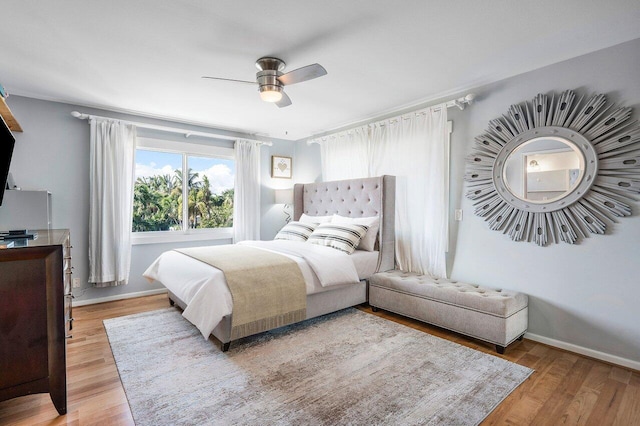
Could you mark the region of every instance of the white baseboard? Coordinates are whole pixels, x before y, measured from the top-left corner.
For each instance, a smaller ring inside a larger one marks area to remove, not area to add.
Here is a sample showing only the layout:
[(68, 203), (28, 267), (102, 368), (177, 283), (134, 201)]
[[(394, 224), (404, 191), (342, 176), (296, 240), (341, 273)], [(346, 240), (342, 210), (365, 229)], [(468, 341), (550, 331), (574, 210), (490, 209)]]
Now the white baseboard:
[(76, 307), (90, 305), (108, 302), (114, 301), (134, 298), (153, 295), (167, 293), (167, 289), (156, 289), (146, 291), (129, 293), (100, 298), (94, 298), (90, 299), (73, 301), (71, 306)]
[[(566, 342), (527, 332), (524, 337), (527, 339), (571, 352), (583, 355), (610, 363), (640, 371), (640, 362), (624, 358)], [(114, 301), (134, 298), (159, 294), (167, 293), (167, 289), (156, 289), (146, 291), (122, 294), (106, 297), (75, 301), (71, 304), (76, 307)]]
[(587, 348), (573, 344), (527, 332), (524, 337), (527, 339), (541, 343), (571, 352), (583, 355), (610, 363), (640, 371), (640, 362), (624, 358), (614, 355)]

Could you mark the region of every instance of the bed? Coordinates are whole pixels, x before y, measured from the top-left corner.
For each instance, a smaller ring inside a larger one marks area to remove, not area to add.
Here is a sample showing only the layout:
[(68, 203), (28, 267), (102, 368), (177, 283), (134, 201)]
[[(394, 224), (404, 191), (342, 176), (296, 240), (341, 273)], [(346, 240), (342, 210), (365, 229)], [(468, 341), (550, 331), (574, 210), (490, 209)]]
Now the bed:
[[(368, 278), (376, 272), (393, 269), (395, 261), (395, 176), (386, 176), (307, 184), (294, 185), (293, 221), (298, 221), (303, 214), (308, 217), (329, 216), (335, 214), (345, 217), (356, 218), (378, 216), (379, 228), (374, 251), (357, 250), (352, 254), (339, 259), (333, 248), (321, 247), (306, 243), (291, 244), (279, 241), (267, 242), (243, 242), (242, 244), (283, 254), (297, 263), (304, 278), (306, 289), (306, 311), (303, 320), (315, 317), (367, 302), (368, 295)], [(147, 279), (159, 281), (167, 288), (170, 303), (183, 309), (183, 316), (197, 327), (206, 339), (211, 334), (221, 342), (223, 351), (228, 350), (232, 339), (232, 319), (233, 305), (231, 294), (224, 284), (225, 276), (223, 272), (207, 264), (176, 251), (170, 251), (162, 254), (147, 270), (144, 275)], [(358, 277), (350, 283), (342, 284), (340, 280), (342, 258), (348, 258), (351, 265), (344, 264), (344, 270), (353, 267)], [(321, 260), (333, 266), (321, 268), (310, 259), (323, 257), (324, 249), (328, 256), (337, 256), (334, 260)], [(304, 249), (303, 254), (295, 253), (297, 248)], [(324, 285), (327, 279), (332, 279), (331, 285)]]

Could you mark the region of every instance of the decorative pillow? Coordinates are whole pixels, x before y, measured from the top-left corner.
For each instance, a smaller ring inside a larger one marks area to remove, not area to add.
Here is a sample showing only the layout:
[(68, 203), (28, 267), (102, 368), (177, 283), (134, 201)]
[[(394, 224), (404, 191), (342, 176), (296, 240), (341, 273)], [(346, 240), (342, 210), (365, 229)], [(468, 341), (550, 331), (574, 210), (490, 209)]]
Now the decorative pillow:
[(308, 238), (307, 242), (320, 245), (331, 247), (349, 254), (353, 253), (358, 245), (361, 239), (367, 232), (368, 226), (357, 224), (345, 224), (321, 223)]
[(363, 250), (370, 251), (374, 251), (379, 228), (379, 216), (354, 218), (346, 217), (335, 214), (332, 217), (331, 223), (343, 224), (347, 223), (364, 225), (368, 227), (368, 230), (366, 234), (361, 240), (357, 248)]
[(308, 224), (312, 224), (327, 223), (331, 221), (332, 217), (333, 216), (313, 216), (307, 215), (303, 213), (300, 218), (299, 222)]
[(281, 229), (275, 237), (274, 240), (285, 240), (300, 241), (305, 242), (313, 232), (317, 225), (313, 224), (307, 224), (293, 221), (287, 224)]

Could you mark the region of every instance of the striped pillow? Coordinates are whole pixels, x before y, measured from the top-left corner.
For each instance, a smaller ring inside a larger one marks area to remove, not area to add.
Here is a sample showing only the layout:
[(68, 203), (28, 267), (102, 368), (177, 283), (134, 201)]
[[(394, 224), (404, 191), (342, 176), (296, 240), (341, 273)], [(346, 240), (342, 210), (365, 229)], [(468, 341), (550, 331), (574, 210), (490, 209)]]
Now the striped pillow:
[(361, 250), (371, 251), (375, 251), (375, 245), (378, 235), (379, 225), (380, 221), (378, 216), (368, 217), (362, 217), (354, 218), (346, 217), (334, 214), (331, 220), (331, 223), (340, 224), (349, 223), (366, 225), (368, 228), (367, 234), (362, 238), (357, 248)]
[(358, 245), (362, 237), (367, 233), (368, 226), (359, 224), (348, 224), (320, 223), (309, 237), (307, 242), (320, 245), (331, 247), (349, 254), (353, 253)]
[(305, 242), (313, 232), (317, 225), (315, 224), (307, 224), (293, 221), (287, 224), (281, 229), (275, 237), (274, 240), (285, 240), (300, 241)]

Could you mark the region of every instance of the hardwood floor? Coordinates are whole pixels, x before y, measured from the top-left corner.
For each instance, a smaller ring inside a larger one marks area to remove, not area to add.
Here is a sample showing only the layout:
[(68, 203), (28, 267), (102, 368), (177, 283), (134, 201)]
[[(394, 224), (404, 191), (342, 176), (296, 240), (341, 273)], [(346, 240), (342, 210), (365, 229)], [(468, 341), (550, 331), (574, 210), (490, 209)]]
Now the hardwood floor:
[[(526, 340), (510, 345), (501, 357), (536, 370), (534, 374), (496, 408), (482, 425), (506, 424), (515, 425), (640, 425), (640, 373)], [(74, 308), (74, 323), (73, 338), (68, 341), (68, 415), (59, 417), (47, 394), (24, 396), (0, 403), (0, 425), (133, 425), (131, 414), (102, 323), (104, 319), (168, 307), (166, 294)], [(384, 311), (374, 312), (362, 306), (361, 310), (496, 356), (494, 346)]]
[(481, 425), (618, 425), (623, 426), (640, 425), (640, 372), (634, 371), (602, 362), (525, 339), (521, 342), (516, 342), (509, 346), (504, 355), (497, 355), (494, 345), (463, 336), (446, 330), (388, 312), (380, 311), (373, 313), (370, 308), (359, 308), (364, 311), (492, 355), (497, 356), (536, 370), (533, 375), (503, 401), (485, 420)]
[(125, 394), (123, 390), (103, 325), (101, 320), (151, 310), (169, 307), (166, 295), (153, 296), (74, 308), (73, 312), (75, 320), (71, 338), (67, 343), (68, 414), (64, 416), (59, 416), (52, 403), (48, 394), (29, 395), (0, 403), (0, 425), (134, 425)]

